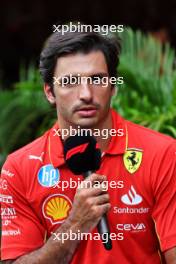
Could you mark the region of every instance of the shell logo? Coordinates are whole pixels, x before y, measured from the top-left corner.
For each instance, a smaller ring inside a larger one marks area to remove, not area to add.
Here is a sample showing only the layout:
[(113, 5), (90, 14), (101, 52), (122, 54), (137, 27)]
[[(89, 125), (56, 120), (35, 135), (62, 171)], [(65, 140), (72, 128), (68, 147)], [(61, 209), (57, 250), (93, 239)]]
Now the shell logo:
[(68, 216), (72, 207), (72, 203), (68, 197), (64, 195), (60, 194), (55, 194), (50, 196), (44, 201), (42, 210), (43, 212), (44, 217), (50, 220), (52, 224), (62, 223)]

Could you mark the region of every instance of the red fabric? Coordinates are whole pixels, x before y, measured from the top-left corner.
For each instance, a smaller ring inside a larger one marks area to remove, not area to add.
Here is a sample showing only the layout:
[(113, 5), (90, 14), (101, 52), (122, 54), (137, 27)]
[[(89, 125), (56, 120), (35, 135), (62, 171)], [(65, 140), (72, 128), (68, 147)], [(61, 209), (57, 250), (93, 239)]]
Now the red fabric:
[[(116, 234), (116, 238), (113, 242), (113, 248), (110, 252), (105, 250), (100, 240), (87, 240), (81, 241), (71, 263), (75, 264), (80, 263), (84, 264), (117, 263), (125, 264), (134, 263), (160, 264), (160, 257), (158, 253), (159, 245), (163, 251), (176, 246), (176, 142), (172, 138), (134, 124), (121, 118), (116, 112), (112, 110), (113, 128), (117, 129), (122, 128), (125, 136), (112, 137), (109, 147), (102, 157), (101, 167), (98, 173), (107, 175), (109, 183), (116, 182), (116, 188), (112, 187), (108, 189), (110, 196), (111, 208), (108, 214), (108, 218), (111, 232)], [(2, 259), (13, 259), (30, 252), (42, 246), (45, 242), (45, 236), (49, 237), (67, 218), (71, 209), (76, 189), (69, 188), (61, 190), (59, 181), (67, 181), (71, 179), (78, 182), (83, 177), (74, 175), (68, 170), (64, 162), (62, 141), (55, 132), (58, 128), (57, 123), (55, 126), (41, 137), (30, 144), (9, 155), (2, 169), (0, 185), (0, 193), (2, 225), (2, 241), (1, 255)], [(124, 152), (129, 151), (126, 161), (130, 164), (140, 164), (138, 169), (132, 173), (124, 166)], [(139, 152), (139, 156), (135, 156), (135, 151)], [(97, 233), (96, 227), (91, 233)], [(142, 152), (142, 161), (140, 157)]]
[(88, 143), (83, 143), (85, 144), (82, 144), (69, 150), (66, 155), (66, 160), (67, 160), (73, 156), (74, 155), (78, 153), (83, 153), (87, 147), (88, 145)]

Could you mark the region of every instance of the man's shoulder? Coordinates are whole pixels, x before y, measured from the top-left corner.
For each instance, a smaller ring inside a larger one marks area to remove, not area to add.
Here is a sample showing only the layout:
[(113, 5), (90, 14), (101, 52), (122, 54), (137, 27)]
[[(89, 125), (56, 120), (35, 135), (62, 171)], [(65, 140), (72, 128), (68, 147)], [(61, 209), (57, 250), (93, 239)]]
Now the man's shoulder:
[(113, 110), (112, 112), (114, 117), (115, 117), (116, 122), (120, 123), (118, 124), (123, 124), (124, 128), (125, 126), (127, 131), (127, 136), (131, 139), (135, 141), (135, 140), (140, 141), (138, 140), (146, 142), (147, 140), (147, 144), (151, 142), (152, 144), (155, 143), (159, 142), (161, 144), (167, 144), (173, 142), (175, 142), (176, 140), (170, 136), (154, 130), (150, 128), (137, 124), (129, 120), (127, 120), (120, 115), (119, 114), (117, 111)]
[(8, 155), (8, 159), (19, 161), (25, 157), (29, 157), (29, 159), (34, 156), (34, 158), (36, 154), (37, 155), (41, 154), (44, 150), (46, 146), (47, 142), (47, 139), (50, 132), (50, 129), (47, 131), (41, 136), (29, 143), (13, 152)]
[(171, 146), (169, 145), (174, 145), (176, 144), (176, 140), (170, 136), (154, 130), (140, 125), (132, 122), (130, 121), (126, 121), (128, 133), (129, 141), (137, 142), (141, 142), (140, 143), (148, 148), (151, 147), (153, 150), (153, 148), (157, 148), (162, 149), (160, 148)]

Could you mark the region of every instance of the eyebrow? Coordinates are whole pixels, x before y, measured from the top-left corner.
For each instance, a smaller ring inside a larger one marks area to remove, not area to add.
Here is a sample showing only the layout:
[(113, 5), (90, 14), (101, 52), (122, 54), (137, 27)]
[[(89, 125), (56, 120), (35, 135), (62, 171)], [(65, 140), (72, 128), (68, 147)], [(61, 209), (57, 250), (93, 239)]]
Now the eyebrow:
[[(109, 74), (104, 72), (96, 72), (98, 73), (94, 73), (86, 77), (109, 77)], [(60, 76), (59, 79), (66, 78), (77, 77), (81, 77), (85, 75), (82, 75), (78, 74), (80, 73), (76, 74), (71, 74), (71, 73), (67, 75)]]
[(110, 76), (106, 73), (98, 73), (90, 75), (91, 78), (97, 77), (101, 77), (99, 78), (104, 77), (108, 77)]

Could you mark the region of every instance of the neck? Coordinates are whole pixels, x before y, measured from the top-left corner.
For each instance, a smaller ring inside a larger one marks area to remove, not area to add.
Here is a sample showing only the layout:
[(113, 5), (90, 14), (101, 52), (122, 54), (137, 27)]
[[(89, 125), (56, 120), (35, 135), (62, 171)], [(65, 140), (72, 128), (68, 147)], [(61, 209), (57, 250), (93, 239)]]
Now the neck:
[(100, 131), (100, 136), (95, 136), (96, 139), (98, 144), (99, 144), (101, 151), (102, 152), (106, 151), (109, 145), (111, 138), (111, 136), (109, 132), (111, 128), (112, 130), (112, 121), (111, 112), (109, 112), (106, 119), (104, 120), (103, 121), (103, 122), (99, 124), (100, 125), (93, 128), (93, 129), (97, 129), (95, 130), (96, 132), (98, 128), (98, 131)]

